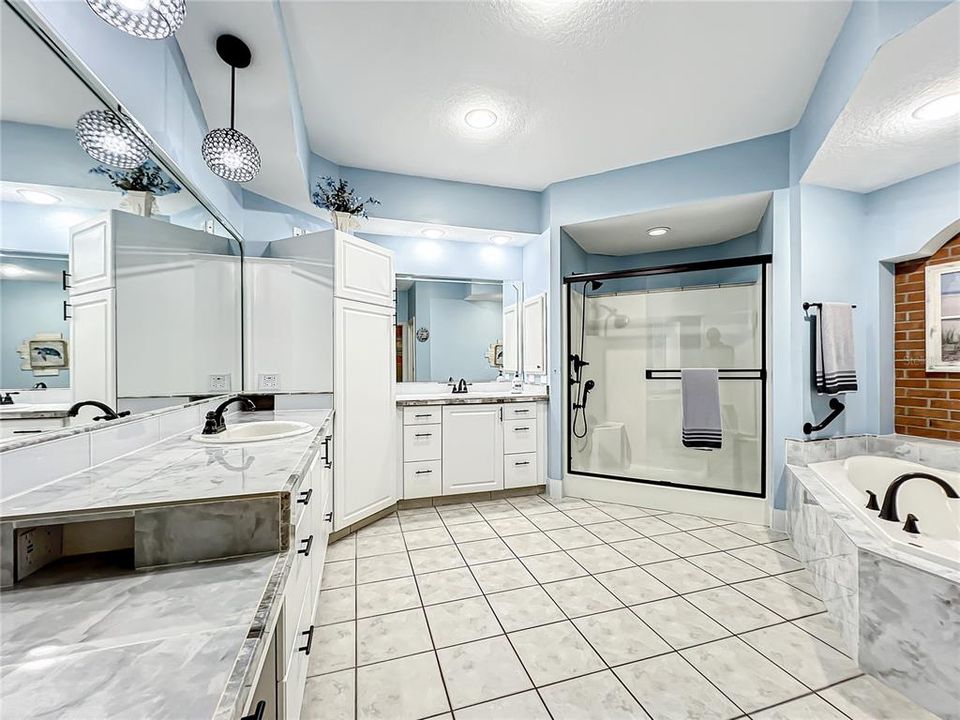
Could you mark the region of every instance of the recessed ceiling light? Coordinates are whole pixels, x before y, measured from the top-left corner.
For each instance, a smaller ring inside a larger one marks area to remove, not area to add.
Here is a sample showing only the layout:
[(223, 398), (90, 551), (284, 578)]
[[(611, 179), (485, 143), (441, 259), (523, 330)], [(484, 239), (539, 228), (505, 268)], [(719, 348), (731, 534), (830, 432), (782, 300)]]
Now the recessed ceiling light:
[(510, 236), (497, 234), (499, 235), (492, 235), (490, 239), (495, 245), (504, 245), (510, 242), (512, 238)]
[(920, 120), (936, 120), (945, 119), (960, 114), (960, 93), (952, 93), (935, 99), (924, 104), (917, 108), (913, 113), (913, 117)]
[(427, 238), (436, 239), (442, 238), (446, 235), (446, 231), (440, 228), (425, 228), (421, 230), (421, 234)]
[(653, 237), (660, 236), (667, 234), (670, 230), (670, 228), (665, 226), (658, 227), (654, 227), (647, 230), (648, 235)]
[(41, 205), (52, 205), (61, 202), (60, 198), (54, 195), (42, 191), (27, 189), (18, 189), (16, 192), (28, 202)]
[(478, 108), (468, 111), (464, 117), (464, 122), (470, 127), (476, 129), (488, 129), (497, 123), (498, 119), (497, 115), (491, 110), (484, 108)]

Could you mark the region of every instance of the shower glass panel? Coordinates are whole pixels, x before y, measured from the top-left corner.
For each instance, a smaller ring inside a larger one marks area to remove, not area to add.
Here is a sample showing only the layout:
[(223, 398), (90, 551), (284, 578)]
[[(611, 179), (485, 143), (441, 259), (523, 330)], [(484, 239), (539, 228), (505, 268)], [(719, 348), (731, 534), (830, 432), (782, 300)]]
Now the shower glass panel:
[[(566, 277), (570, 388), (568, 472), (761, 497), (765, 492), (766, 390), (766, 256), (710, 263), (592, 275), (593, 282)], [(722, 448), (708, 451), (684, 447), (681, 442), (682, 411), (680, 373), (681, 368), (718, 368)]]

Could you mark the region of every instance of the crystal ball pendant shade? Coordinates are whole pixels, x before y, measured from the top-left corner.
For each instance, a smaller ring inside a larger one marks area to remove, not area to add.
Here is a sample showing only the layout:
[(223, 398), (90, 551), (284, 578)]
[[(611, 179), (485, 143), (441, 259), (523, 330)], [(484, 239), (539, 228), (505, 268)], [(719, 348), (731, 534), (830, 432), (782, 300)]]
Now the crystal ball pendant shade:
[(148, 149), (140, 140), (111, 110), (92, 110), (81, 116), (76, 123), (76, 138), (85, 151), (95, 160), (117, 168), (128, 169), (139, 167), (148, 157)]
[(227, 180), (241, 183), (251, 181), (258, 173), (261, 166), (261, 159), (258, 149), (249, 137), (232, 128), (218, 128), (208, 133), (203, 141), (201, 151), (204, 160), (213, 173)]
[(185, 15), (185, 0), (85, 0), (90, 8), (100, 17), (111, 25), (135, 37), (146, 39), (162, 39), (172, 36), (182, 26)]

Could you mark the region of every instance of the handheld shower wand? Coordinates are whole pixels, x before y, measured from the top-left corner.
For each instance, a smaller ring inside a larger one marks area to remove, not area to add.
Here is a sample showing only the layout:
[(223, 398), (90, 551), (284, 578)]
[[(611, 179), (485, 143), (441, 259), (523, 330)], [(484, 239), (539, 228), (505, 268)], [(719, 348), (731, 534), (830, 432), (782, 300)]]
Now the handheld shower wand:
[[(570, 361), (573, 367), (574, 375), (569, 382), (577, 386), (576, 398), (572, 406), (573, 412), (573, 418), (571, 427), (574, 437), (581, 439), (587, 436), (588, 426), (585, 410), (588, 395), (595, 388), (596, 384), (594, 380), (588, 380), (582, 384), (582, 369), (589, 364), (584, 358), (585, 354), (584, 348), (586, 317), (585, 312), (586, 305), (587, 285), (594, 292), (602, 286), (602, 281), (594, 280), (584, 281), (584, 287), (582, 295), (580, 344), (580, 353), (570, 355)], [(578, 431), (578, 423), (582, 423), (582, 433)]]

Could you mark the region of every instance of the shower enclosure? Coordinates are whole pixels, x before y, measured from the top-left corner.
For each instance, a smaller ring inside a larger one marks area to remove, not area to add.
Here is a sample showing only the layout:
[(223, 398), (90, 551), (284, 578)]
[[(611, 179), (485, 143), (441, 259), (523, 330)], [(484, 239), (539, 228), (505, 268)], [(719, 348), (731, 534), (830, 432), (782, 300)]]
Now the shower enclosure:
[[(767, 304), (769, 255), (689, 264), (576, 275), (565, 277), (569, 391), (567, 472), (584, 475), (758, 497), (765, 495), (767, 420)], [(718, 368), (722, 448), (708, 451), (684, 447), (681, 442), (681, 401), (680, 370), (684, 368)]]

